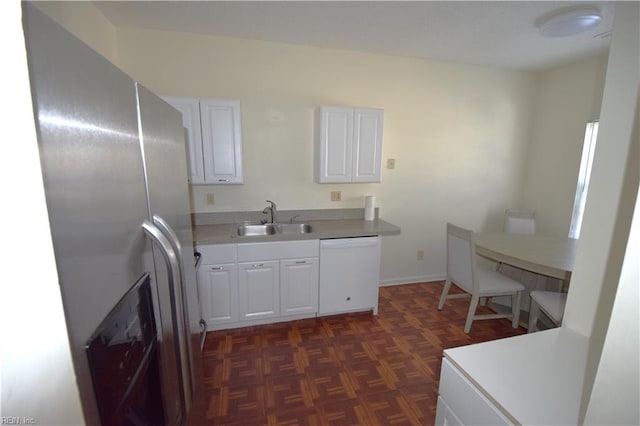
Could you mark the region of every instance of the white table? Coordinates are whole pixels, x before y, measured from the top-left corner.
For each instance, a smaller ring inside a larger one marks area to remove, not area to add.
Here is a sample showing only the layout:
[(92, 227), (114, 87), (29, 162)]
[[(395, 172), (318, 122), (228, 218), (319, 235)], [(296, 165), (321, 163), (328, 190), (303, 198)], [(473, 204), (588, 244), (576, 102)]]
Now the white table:
[(542, 235), (513, 234), (501, 233), (475, 233), (475, 239), (476, 251), (478, 255), (536, 273), (556, 278), (568, 283), (570, 279), (573, 268), (578, 239), (564, 238)]

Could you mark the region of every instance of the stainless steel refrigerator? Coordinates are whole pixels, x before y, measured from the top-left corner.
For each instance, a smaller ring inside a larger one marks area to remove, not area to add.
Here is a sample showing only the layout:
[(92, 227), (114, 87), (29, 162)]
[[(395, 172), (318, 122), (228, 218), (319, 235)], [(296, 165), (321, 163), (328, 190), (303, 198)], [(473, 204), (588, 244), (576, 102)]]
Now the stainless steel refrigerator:
[[(114, 398), (124, 398), (137, 392), (134, 382), (138, 376), (123, 371), (132, 360), (128, 349), (109, 366), (90, 361), (86, 350), (108, 317), (114, 327), (127, 326), (122, 335), (128, 336), (132, 348), (139, 337), (129, 319), (119, 321), (125, 297), (142, 278), (149, 278), (154, 321), (163, 424), (179, 424), (185, 422), (195, 392), (199, 389), (200, 368), (199, 345), (200, 321), (195, 275), (184, 136), (181, 118), (178, 112), (65, 30), (31, 4), (24, 3), (25, 33), (44, 184), (57, 266), (75, 372), (87, 424), (100, 424), (104, 404), (95, 380), (95, 368), (103, 369), (109, 377), (123, 381), (119, 388), (124, 394)], [(130, 413), (131, 424), (149, 424), (140, 413)], [(103, 347), (115, 346), (117, 339), (102, 338)], [(46, 318), (42, 318), (43, 329), (34, 332), (46, 333)]]

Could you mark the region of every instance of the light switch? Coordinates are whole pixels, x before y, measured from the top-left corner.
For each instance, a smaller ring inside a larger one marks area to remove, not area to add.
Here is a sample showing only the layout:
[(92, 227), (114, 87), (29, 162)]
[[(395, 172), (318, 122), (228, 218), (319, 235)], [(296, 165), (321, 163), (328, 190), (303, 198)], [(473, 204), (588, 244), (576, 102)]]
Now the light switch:
[(392, 158), (388, 158), (390, 159), (387, 159), (387, 169), (395, 169), (395, 162), (396, 160)]
[(331, 201), (341, 201), (341, 191), (332, 191), (331, 194)]

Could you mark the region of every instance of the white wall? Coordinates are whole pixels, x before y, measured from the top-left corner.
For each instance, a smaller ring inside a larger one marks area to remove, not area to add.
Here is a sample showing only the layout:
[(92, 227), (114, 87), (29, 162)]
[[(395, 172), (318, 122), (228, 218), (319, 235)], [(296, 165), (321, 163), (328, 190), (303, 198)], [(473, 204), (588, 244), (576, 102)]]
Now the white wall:
[(528, 151), (522, 202), (523, 207), (536, 211), (537, 230), (539, 233), (566, 237), (569, 231), (586, 124), (589, 121), (599, 119), (601, 102), (607, 63), (607, 54), (540, 73), (536, 93), (537, 97), (531, 141)]
[[(0, 409), (3, 425), (16, 416), (25, 425), (25, 418), (44, 425), (76, 425), (84, 423), (71, 357), (46, 208), (31, 99), (21, 18), (21, 2), (0, 2), (0, 20), (3, 30), (3, 58), (11, 67), (3, 67), (3, 79), (12, 83), (6, 87), (10, 101), (2, 104), (2, 116), (11, 118), (2, 122), (5, 135), (11, 135), (13, 142), (0, 144), (0, 178), (1, 194), (12, 202), (0, 210), (0, 221), (4, 224), (2, 238), (3, 249), (0, 321), (1, 378)], [(17, 175), (21, 185), (15, 184)]]
[(58, 23), (99, 53), (109, 59), (113, 64), (118, 64), (116, 29), (92, 3), (87, 1), (37, 1), (33, 3), (41, 10), (52, 18)]
[[(586, 121), (598, 117), (607, 56), (590, 59), (539, 75), (458, 64), (181, 33), (115, 28), (100, 22), (100, 12), (88, 3), (79, 9), (57, 1), (46, 10), (97, 49), (117, 57), (116, 64), (159, 94), (192, 97), (215, 97), (241, 99), (242, 107), (245, 184), (240, 186), (192, 186), (194, 211), (262, 210), (266, 199), (275, 199), (281, 209), (361, 207), (364, 194), (377, 195), (381, 217), (404, 228), (402, 235), (384, 239), (382, 277), (385, 283), (437, 280), (444, 274), (444, 225), (447, 220), (478, 230), (500, 230), (505, 207), (526, 207), (536, 210), (541, 233), (567, 235)], [(392, 157), (398, 161), (396, 170), (383, 169), (382, 184), (325, 185), (313, 184), (313, 110), (321, 104), (369, 106), (385, 108), (383, 161)], [(331, 202), (328, 194), (335, 189), (343, 192), (343, 202)], [(215, 193), (216, 205), (206, 206), (206, 193)], [(416, 250), (425, 250), (425, 261), (416, 261)], [(97, 25), (87, 26), (78, 23), (95, 20)], [(116, 53), (111, 53), (115, 30)]]
[[(634, 425), (640, 424), (640, 408), (638, 404), (640, 397), (640, 290), (638, 285), (640, 281), (640, 198), (637, 198), (620, 280), (618, 284), (612, 313), (607, 331), (603, 348), (585, 418), (585, 424)], [(638, 168), (640, 140), (640, 105), (637, 106), (636, 111), (635, 135), (633, 140), (635, 144), (635, 167)], [(637, 188), (638, 180), (636, 175), (635, 183)]]
[[(638, 113), (637, 104), (640, 87), (640, 4), (636, 2), (621, 2), (616, 5), (616, 15), (603, 96), (600, 126), (580, 241), (578, 247), (564, 319), (563, 325), (590, 338), (589, 354), (582, 401), (581, 422), (589, 404), (593, 405), (597, 400), (590, 399), (592, 386), (596, 375), (604, 342), (610, 337), (607, 333), (617, 291), (637, 193), (640, 174), (638, 160), (640, 149), (633, 141), (632, 136)], [(633, 339), (618, 339), (612, 334), (613, 344), (621, 351), (635, 351)], [(624, 393), (626, 388), (621, 384), (619, 392)], [(614, 368), (626, 369), (627, 365), (619, 365)], [(627, 409), (637, 409), (637, 405)]]
[[(614, 32), (602, 104), (601, 120), (581, 235), (572, 277), (572, 288), (565, 315), (565, 323), (583, 335), (590, 336), (593, 330), (598, 302), (603, 289), (614, 294), (626, 243), (632, 208), (636, 197), (630, 198), (624, 193), (626, 165), (629, 158), (638, 87), (640, 40), (637, 22), (638, 12), (625, 12), (626, 7), (637, 7), (637, 3), (624, 3), (617, 4), (616, 23), (622, 30)], [(625, 23), (624, 16), (632, 22)], [(616, 229), (616, 225), (624, 227), (620, 230)]]
[[(273, 43), (169, 32), (119, 28), (118, 33), (120, 66), (152, 90), (163, 95), (231, 98), (241, 100), (245, 183), (238, 186), (194, 186), (193, 190), (195, 211), (263, 210), (266, 199), (276, 200), (280, 209), (363, 207), (363, 195), (377, 195), (381, 217), (403, 228), (402, 235), (384, 238), (382, 279), (388, 281), (421, 281), (440, 278), (444, 272), (444, 235), (446, 220), (479, 230), (485, 227), (500, 228), (504, 208), (515, 204), (520, 197), (526, 149), (529, 142), (536, 80), (533, 74), (449, 63)], [(383, 159), (396, 158), (396, 170), (383, 170), (381, 184), (338, 184), (322, 185), (313, 183), (313, 110), (322, 104), (379, 107), (385, 110)], [(330, 202), (330, 193), (333, 189), (343, 191), (343, 202)], [(215, 193), (216, 205), (207, 206), (205, 201), (207, 192)], [(425, 261), (415, 260), (418, 249), (425, 250)]]

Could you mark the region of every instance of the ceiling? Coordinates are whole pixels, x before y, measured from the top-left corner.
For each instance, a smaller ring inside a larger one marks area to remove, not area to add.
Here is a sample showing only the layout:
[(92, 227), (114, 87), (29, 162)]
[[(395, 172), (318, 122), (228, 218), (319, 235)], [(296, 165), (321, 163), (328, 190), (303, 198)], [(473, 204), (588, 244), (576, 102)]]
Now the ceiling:
[[(519, 70), (540, 71), (605, 52), (609, 48), (614, 10), (614, 2), (513, 1), (215, 1), (108, 1), (94, 3), (116, 27), (132, 27), (206, 34), (402, 56), (432, 59)], [(579, 5), (591, 5), (601, 10), (604, 18), (598, 27), (581, 34), (560, 38), (545, 38), (540, 35), (537, 24), (541, 18), (560, 10), (573, 8)]]

